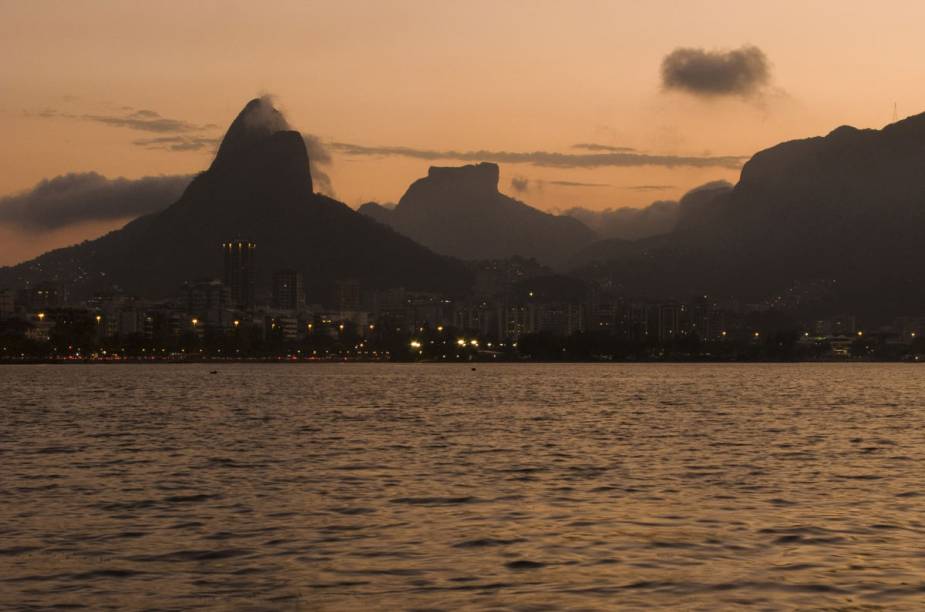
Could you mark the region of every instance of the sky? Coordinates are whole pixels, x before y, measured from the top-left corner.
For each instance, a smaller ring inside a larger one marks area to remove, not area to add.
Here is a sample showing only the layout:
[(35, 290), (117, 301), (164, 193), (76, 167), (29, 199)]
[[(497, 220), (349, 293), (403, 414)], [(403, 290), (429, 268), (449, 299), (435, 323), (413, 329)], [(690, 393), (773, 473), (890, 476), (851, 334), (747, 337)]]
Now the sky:
[[(156, 199), (180, 191), (188, 175), (206, 168), (224, 129), (250, 98), (270, 94), (293, 126), (309, 136), (315, 156), (313, 170), (330, 178), (315, 185), (353, 207), (367, 201), (393, 202), (432, 165), (455, 165), (483, 159), (501, 164), (501, 190), (542, 209), (640, 207), (657, 200), (676, 199), (691, 188), (715, 179), (735, 182), (742, 163), (756, 151), (785, 140), (824, 134), (841, 125), (880, 128), (894, 119), (925, 111), (925, 2), (800, 1), (793, 2), (528, 0), (445, 2), (401, 0), (375, 1), (179, 2), (0, 0), (0, 266), (115, 229)], [(79, 203), (105, 195), (107, 213), (94, 219), (67, 212), (76, 189)], [(121, 214), (120, 202), (139, 199)]]

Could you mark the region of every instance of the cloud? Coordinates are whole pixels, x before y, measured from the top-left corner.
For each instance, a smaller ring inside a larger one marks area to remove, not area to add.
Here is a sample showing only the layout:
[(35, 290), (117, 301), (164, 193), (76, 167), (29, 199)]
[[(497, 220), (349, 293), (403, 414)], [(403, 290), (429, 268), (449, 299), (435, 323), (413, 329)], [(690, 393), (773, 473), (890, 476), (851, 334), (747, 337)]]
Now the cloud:
[(163, 117), (154, 111), (148, 110), (138, 110), (122, 115), (106, 115), (88, 114), (80, 115), (79, 118), (116, 127), (121, 127), (139, 131), (143, 131), (159, 133), (183, 133), (201, 131), (208, 128), (201, 125), (194, 124), (187, 121)]
[(668, 200), (660, 200), (641, 208), (624, 207), (599, 210), (591, 210), (581, 207), (573, 207), (561, 213), (577, 218), (604, 238), (617, 238), (627, 240), (634, 240), (656, 235), (669, 233), (676, 227), (682, 214), (702, 214), (699, 210), (691, 210), (692, 203), (698, 206), (708, 206), (713, 198), (732, 189), (732, 185), (725, 181), (714, 181), (694, 188), (683, 195), (680, 201)]
[(539, 191), (548, 185), (572, 188), (587, 188), (606, 187), (611, 185), (603, 183), (593, 183), (564, 180), (554, 180), (530, 179), (523, 177), (516, 176), (511, 179), (511, 186), (512, 190), (518, 193), (524, 193), (533, 190)]
[(31, 189), (25, 192), (0, 198), (0, 223), (34, 231), (49, 231), (85, 222), (133, 218), (163, 209), (177, 200), (193, 177), (188, 175), (152, 176), (135, 179), (116, 178), (112, 180), (94, 172), (84, 173), (71, 173), (40, 181)]
[(604, 183), (599, 183), (581, 182), (562, 180), (552, 180), (550, 181), (542, 181), (546, 184), (559, 186), (588, 188), (607, 187), (611, 185)]
[(677, 224), (679, 204), (675, 201), (664, 200), (655, 202), (643, 208), (624, 207), (599, 210), (592, 210), (581, 207), (575, 207), (565, 210), (562, 214), (574, 217), (592, 229), (603, 238), (617, 238), (627, 240), (634, 240), (670, 232)]
[(615, 146), (593, 143), (580, 143), (572, 145), (572, 148), (581, 149), (591, 151), (626, 152), (633, 152), (637, 150), (631, 147)]
[[(156, 111), (149, 109), (136, 109), (130, 106), (122, 106), (117, 114), (76, 114), (63, 112), (53, 108), (22, 111), (26, 117), (46, 119), (57, 118), (98, 122), (105, 125), (156, 134), (155, 136), (133, 140), (132, 144), (146, 149), (172, 152), (215, 151), (222, 139), (213, 135), (218, 128), (214, 123), (198, 124), (183, 120), (164, 117)], [(309, 156), (311, 173), (317, 189), (330, 196), (335, 196), (331, 178), (325, 169), (333, 164), (332, 156), (320, 138), (306, 132), (303, 136)], [(274, 105), (274, 98), (270, 95), (262, 95), (252, 110), (245, 117), (249, 127), (271, 133), (292, 129), (285, 117)]]
[(214, 149), (219, 143), (221, 139), (208, 137), (188, 136), (174, 135), (172, 136), (165, 136), (135, 140), (132, 144), (150, 149), (156, 149), (179, 152), (188, 151), (196, 151), (208, 148)]
[(623, 188), (630, 190), (643, 192), (648, 191), (666, 191), (672, 189), (674, 189), (675, 185), (632, 185)]
[(317, 190), (329, 196), (333, 197), (335, 194), (330, 177), (322, 167), (328, 167), (333, 163), (332, 158), (330, 153), (319, 137), (306, 133), (302, 133), (303, 138), (309, 157), (310, 169), (313, 181)]
[(255, 106), (247, 105), (251, 109), (244, 116), (245, 125), (250, 129), (256, 130), (270, 134), (282, 131), (287, 131), (291, 129), (289, 124), (282, 112), (275, 107), (275, 97), (269, 94), (265, 94), (258, 97), (258, 102)]
[(701, 48), (677, 48), (663, 59), (661, 67), (662, 86), (667, 90), (675, 90), (703, 97), (734, 96), (748, 97), (760, 93), (770, 80), (770, 64), (764, 52), (756, 46), (744, 46), (738, 49), (709, 51)]
[(331, 150), (347, 156), (404, 157), (427, 160), (454, 160), (470, 162), (489, 162), (515, 164), (530, 164), (542, 167), (570, 168), (625, 167), (653, 166), (670, 167), (719, 167), (738, 170), (747, 158), (743, 156), (696, 156), (658, 155), (630, 152), (563, 153), (539, 151), (532, 152), (431, 150), (400, 146), (368, 146), (338, 142), (328, 144)]
[[(212, 140), (199, 135), (218, 128), (215, 124), (198, 124), (183, 120), (164, 117), (157, 112), (149, 109), (136, 109), (124, 106), (120, 114), (77, 114), (61, 111), (51, 108), (45, 108), (35, 111), (24, 111), (24, 116), (43, 119), (58, 118), (96, 122), (109, 126), (129, 129), (137, 131), (175, 135), (180, 146), (168, 150), (196, 150), (208, 144), (195, 145), (198, 140)], [(157, 139), (143, 139), (135, 142), (140, 146), (148, 146)], [(197, 135), (187, 137), (186, 141), (180, 140), (179, 135)]]
[(513, 177), (511, 180), (511, 187), (515, 192), (522, 193), (528, 191), (530, 186), (530, 182), (529, 179), (522, 177)]

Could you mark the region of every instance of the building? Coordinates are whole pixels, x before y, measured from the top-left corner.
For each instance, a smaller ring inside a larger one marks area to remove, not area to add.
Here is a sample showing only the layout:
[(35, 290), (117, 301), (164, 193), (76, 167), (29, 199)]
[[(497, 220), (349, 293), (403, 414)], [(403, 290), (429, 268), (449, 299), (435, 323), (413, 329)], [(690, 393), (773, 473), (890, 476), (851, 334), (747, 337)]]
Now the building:
[[(335, 298), (337, 310), (341, 312), (360, 311), (362, 305), (360, 285), (359, 282), (351, 280), (341, 280), (336, 283), (335, 288)], [(399, 291), (404, 294), (402, 290)]]
[(273, 275), (272, 288), (272, 304), (274, 308), (284, 310), (297, 311), (303, 308), (305, 301), (305, 297), (303, 277), (301, 273), (295, 270), (289, 269), (277, 270)]
[(255, 303), (256, 279), (256, 243), (247, 240), (237, 239), (223, 243), (224, 269), (224, 284), (230, 289), (233, 306), (249, 311), (253, 310)]
[(673, 303), (667, 303), (658, 305), (658, 321), (657, 326), (659, 342), (663, 343), (670, 342), (678, 337), (681, 329), (682, 319), (686, 311), (684, 305)]
[(23, 290), (22, 300), (29, 310), (37, 310), (60, 307), (67, 303), (67, 292), (54, 283), (41, 283)]
[(534, 318), (534, 309), (530, 307), (522, 305), (510, 305), (506, 306), (499, 306), (499, 311), (497, 319), (498, 323), (498, 339), (508, 339), (516, 341), (522, 336), (527, 334), (534, 333), (535, 329)]
[(579, 304), (560, 302), (538, 304), (534, 306), (534, 330), (540, 332), (547, 332), (557, 336), (568, 336), (584, 331), (584, 324), (583, 307)]
[(290, 316), (265, 316), (265, 335), (268, 337), (276, 337), (284, 340), (291, 341), (298, 339), (302, 333), (303, 328), (299, 323), (298, 317)]
[(218, 280), (200, 280), (192, 282), (185, 283), (181, 292), (181, 306), (186, 313), (197, 319), (204, 325), (211, 327), (227, 327), (230, 323), (234, 306), (230, 288)]
[(15, 312), (15, 291), (11, 289), (0, 289), (0, 320), (1, 320), (11, 317)]

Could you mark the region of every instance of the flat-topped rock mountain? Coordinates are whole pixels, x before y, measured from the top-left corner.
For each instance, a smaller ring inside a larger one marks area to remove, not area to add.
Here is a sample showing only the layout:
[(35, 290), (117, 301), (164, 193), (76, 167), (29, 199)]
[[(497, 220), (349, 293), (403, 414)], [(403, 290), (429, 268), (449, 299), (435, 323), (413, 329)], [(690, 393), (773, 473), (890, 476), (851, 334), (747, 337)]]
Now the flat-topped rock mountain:
[(547, 265), (560, 266), (579, 248), (591, 242), (596, 237), (589, 228), (574, 218), (546, 213), (499, 192), (499, 167), (491, 162), (459, 167), (431, 167), (427, 176), (414, 182), (392, 210), (373, 203), (362, 205), (360, 212), (392, 227), (399, 232), (437, 252), (468, 260), (503, 258), (513, 256), (532, 257)]

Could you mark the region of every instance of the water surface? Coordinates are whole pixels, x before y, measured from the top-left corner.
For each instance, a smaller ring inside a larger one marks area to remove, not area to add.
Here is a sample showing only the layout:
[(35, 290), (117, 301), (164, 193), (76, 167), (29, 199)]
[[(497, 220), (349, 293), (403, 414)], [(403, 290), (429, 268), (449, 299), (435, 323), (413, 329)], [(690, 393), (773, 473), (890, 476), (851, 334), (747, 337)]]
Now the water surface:
[(925, 606), (925, 411), (925, 370), (914, 365), (476, 365), (307, 364), (212, 366), (208, 365), (12, 366), (0, 367), (0, 607), (86, 606), (91, 609), (448, 609), (592, 609), (673, 607), (686, 609), (812, 607), (843, 609), (914, 608)]

